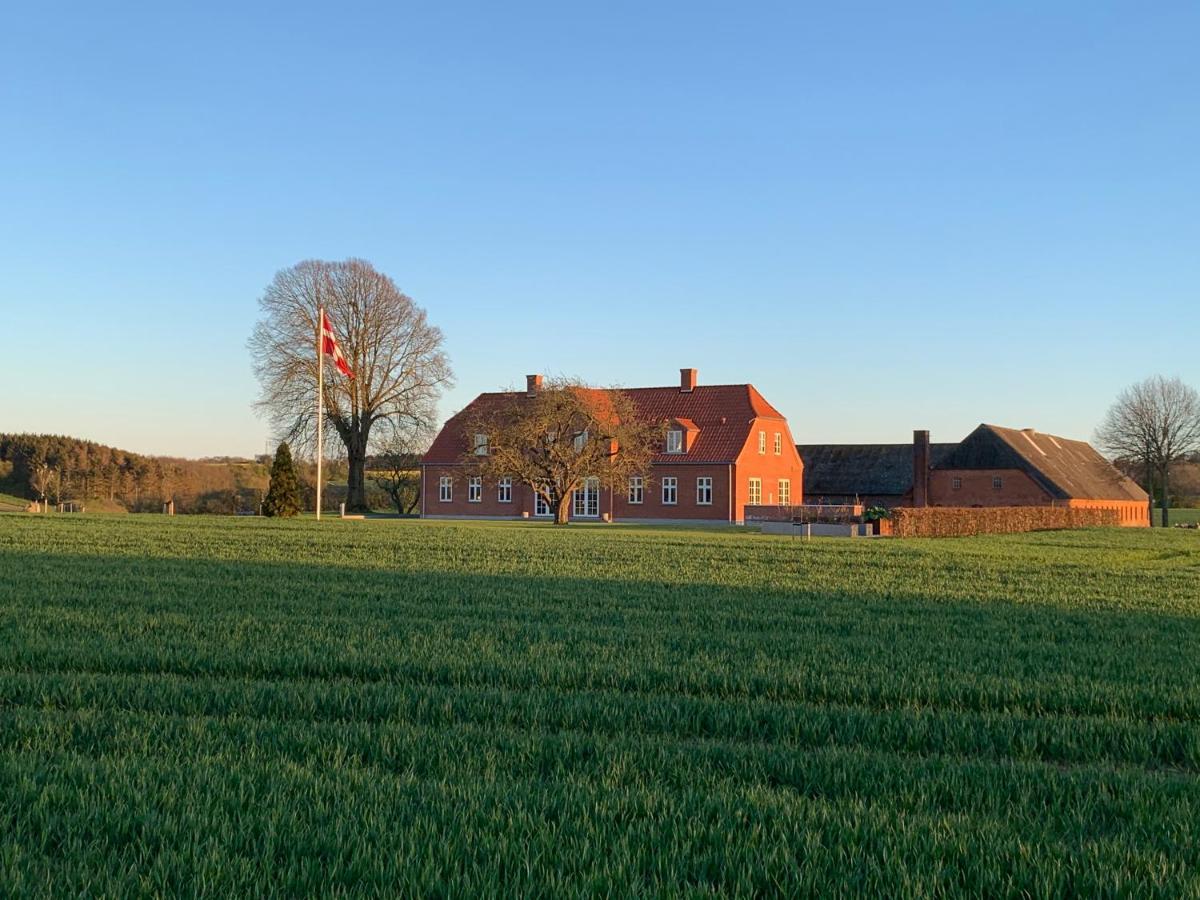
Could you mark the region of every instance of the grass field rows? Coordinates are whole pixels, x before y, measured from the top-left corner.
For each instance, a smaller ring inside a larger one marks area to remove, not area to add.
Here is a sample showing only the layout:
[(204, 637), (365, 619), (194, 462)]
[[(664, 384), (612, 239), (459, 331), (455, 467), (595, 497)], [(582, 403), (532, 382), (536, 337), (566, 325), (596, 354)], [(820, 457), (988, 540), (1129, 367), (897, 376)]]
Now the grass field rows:
[(12, 894), (74, 893), (548, 895), (609, 893), (850, 894), (1200, 894), (1200, 540), (1195, 532), (1087, 531), (940, 541), (793, 541), (737, 532), (494, 524), (8, 516), (0, 519), (0, 878)]

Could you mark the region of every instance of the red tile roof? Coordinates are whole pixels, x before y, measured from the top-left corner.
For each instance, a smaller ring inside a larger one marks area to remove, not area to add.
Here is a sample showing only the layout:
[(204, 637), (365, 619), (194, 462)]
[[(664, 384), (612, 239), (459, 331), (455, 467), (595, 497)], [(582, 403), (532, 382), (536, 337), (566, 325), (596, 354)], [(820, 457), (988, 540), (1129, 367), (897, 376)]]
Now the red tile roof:
[[(784, 419), (783, 415), (764, 399), (751, 384), (736, 385), (699, 385), (689, 392), (682, 392), (678, 386), (621, 389), (632, 401), (640, 415), (651, 421), (690, 420), (699, 430), (687, 454), (656, 454), (655, 463), (696, 463), (723, 464), (735, 462), (750, 436), (751, 424), (755, 418)], [(476, 414), (486, 414), (488, 407), (498, 406), (503, 400), (513, 397), (514, 393), (483, 393), (447, 422), (423, 458), (423, 463), (452, 464), (460, 461), (467, 445), (462, 429), (466, 421)]]

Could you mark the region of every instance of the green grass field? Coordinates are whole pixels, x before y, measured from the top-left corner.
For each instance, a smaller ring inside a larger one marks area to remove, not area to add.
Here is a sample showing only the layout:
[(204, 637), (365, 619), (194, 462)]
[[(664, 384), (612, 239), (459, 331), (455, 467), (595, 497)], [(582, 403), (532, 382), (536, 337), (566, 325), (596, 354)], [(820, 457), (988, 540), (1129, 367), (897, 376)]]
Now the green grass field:
[(245, 895), (554, 896), (596, 894), (1177, 896), (1200, 894), (1200, 534), (1115, 530), (934, 541), (801, 541), (731, 532), (384, 521), (280, 522), (250, 519), (1, 515), (0, 530), (0, 891), (7, 895)]
[[(1194, 508), (1181, 508), (1177, 509), (1171, 509), (1169, 513), (1169, 520), (1171, 524), (1180, 523), (1191, 523), (1200, 522), (1200, 509)], [(1155, 522), (1159, 521), (1159, 513), (1156, 509), (1155, 514)]]

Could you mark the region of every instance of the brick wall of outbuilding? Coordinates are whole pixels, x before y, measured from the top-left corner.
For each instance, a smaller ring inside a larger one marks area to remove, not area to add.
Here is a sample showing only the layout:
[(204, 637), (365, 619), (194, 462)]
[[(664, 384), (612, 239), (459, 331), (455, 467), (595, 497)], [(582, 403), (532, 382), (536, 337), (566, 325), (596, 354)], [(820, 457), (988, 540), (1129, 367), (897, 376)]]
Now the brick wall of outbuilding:
[[(929, 505), (952, 507), (1051, 505), (1053, 497), (1023, 471), (1016, 469), (938, 470), (930, 471), (929, 484)], [(1002, 486), (998, 489), (992, 485), (995, 477), (1001, 478)], [(961, 487), (956, 489), (953, 484), (955, 478), (961, 479)]]

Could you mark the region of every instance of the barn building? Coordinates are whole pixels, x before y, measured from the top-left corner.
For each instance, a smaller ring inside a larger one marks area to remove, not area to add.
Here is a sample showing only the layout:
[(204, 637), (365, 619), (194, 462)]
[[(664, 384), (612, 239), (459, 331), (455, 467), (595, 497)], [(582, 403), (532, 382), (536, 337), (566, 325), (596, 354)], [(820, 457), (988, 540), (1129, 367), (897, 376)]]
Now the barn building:
[[(700, 385), (694, 368), (681, 369), (678, 386), (623, 389), (640, 415), (649, 421), (668, 423), (666, 436), (646, 476), (633, 478), (623, 491), (611, 491), (595, 478), (573, 495), (572, 519), (665, 522), (743, 522), (746, 505), (785, 505), (802, 503), (803, 466), (784, 416), (750, 384)], [(422, 515), (427, 517), (552, 518), (552, 512), (530, 488), (511, 479), (485, 485), (465, 462), (470, 437), (464, 431), (477, 412), (513, 394), (484, 393), (446, 423), (422, 460)], [(533, 396), (542, 386), (542, 375), (529, 375), (524, 396)]]
[(869, 505), (971, 507), (1036, 505), (1116, 509), (1124, 526), (1148, 526), (1149, 520), (1148, 495), (1134, 482), (1123, 475), (1087, 443), (1025, 429), (982, 424), (958, 444), (931, 444), (928, 431), (915, 431), (912, 445), (804, 445), (797, 447), (805, 466), (804, 493), (809, 502), (863, 502)]

